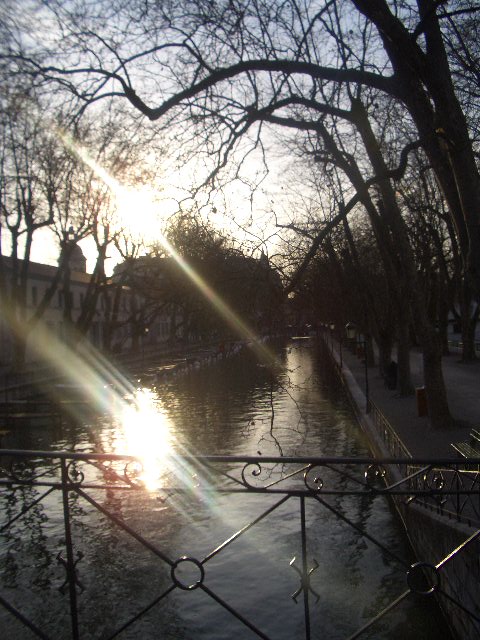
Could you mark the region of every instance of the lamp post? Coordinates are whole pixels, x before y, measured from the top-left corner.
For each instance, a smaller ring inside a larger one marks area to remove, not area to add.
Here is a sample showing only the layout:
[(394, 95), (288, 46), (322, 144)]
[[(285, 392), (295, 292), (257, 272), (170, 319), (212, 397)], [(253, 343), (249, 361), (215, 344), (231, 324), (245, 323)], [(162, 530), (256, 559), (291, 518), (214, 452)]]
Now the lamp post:
[(335, 328), (335, 325), (332, 321), (329, 325), (330, 333), (330, 346), (332, 354), (333, 354), (333, 336)]
[[(342, 341), (342, 332), (341, 329), (338, 333), (339, 354), (340, 362), (340, 367), (342, 370), (343, 366)], [(333, 353), (334, 347), (333, 338), (334, 340), (335, 325), (332, 321), (329, 326), (330, 328), (330, 340), (332, 355)]]
[(148, 327), (144, 327), (142, 339), (142, 367), (145, 363), (145, 344), (148, 337), (149, 329)]
[(362, 340), (362, 335), (359, 335), (359, 339), (358, 342), (363, 348), (364, 362), (365, 384), (366, 411), (367, 415), (370, 411), (369, 390), (368, 365), (367, 344), (367, 341), (364, 337)]
[(347, 340), (350, 345), (350, 348), (353, 354), (355, 348), (356, 342), (356, 326), (351, 322), (347, 323), (345, 327)]

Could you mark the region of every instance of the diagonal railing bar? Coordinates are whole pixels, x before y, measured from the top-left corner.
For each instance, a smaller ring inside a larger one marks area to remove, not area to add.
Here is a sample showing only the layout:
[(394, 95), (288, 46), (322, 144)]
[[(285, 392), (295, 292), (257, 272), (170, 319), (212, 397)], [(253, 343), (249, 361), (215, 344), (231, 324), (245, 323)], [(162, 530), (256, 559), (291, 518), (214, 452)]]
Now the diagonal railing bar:
[(409, 563), (407, 562), (365, 531), (359, 526), (319, 496), (316, 494), (315, 498), (318, 502), (360, 534), (381, 549), (385, 553), (404, 567), (410, 567)]
[[(90, 496), (77, 486), (71, 488), (79, 495), (111, 520), (124, 531), (130, 535), (146, 548), (153, 553), (171, 567), (174, 567), (174, 562), (142, 536), (135, 531), (121, 519), (116, 516), (106, 509)], [(114, 632), (111, 638), (118, 636), (124, 630), (137, 621), (145, 614), (172, 591), (177, 588), (173, 585), (129, 620), (123, 624), (121, 628)]]
[(372, 618), (364, 625), (353, 634), (349, 636), (346, 640), (355, 640), (360, 637), (363, 633), (369, 629), (392, 610), (400, 604), (404, 600), (410, 595), (411, 591), (407, 590), (383, 609), (382, 611), (373, 618)]
[[(143, 545), (173, 567), (175, 563), (167, 558), (163, 553), (132, 529), (122, 520), (111, 513), (78, 487), (76, 486), (71, 488), (103, 513), (119, 526)], [(217, 602), (260, 637), (268, 640), (268, 637), (253, 624), (235, 609), (202, 583), (198, 585), (201, 588)], [(253, 521), (239, 531), (221, 545), (204, 559), (201, 564), (206, 562), (245, 532), (259, 522), (289, 499), (290, 495), (287, 495)], [(128, 622), (127, 626), (134, 622), (159, 601), (157, 598), (152, 604), (143, 611), (138, 613), (135, 618)], [(114, 636), (119, 634), (119, 630)], [(171, 592), (167, 591), (165, 595)]]
[(310, 465), (305, 465), (298, 469), (266, 485), (265, 489), (270, 489), (270, 488), (288, 480), (299, 475), (300, 473), (304, 472), (308, 469)]
[[(243, 489), (243, 483), (240, 479), (236, 478), (228, 472), (219, 469), (209, 462), (207, 458), (201, 456), (197, 458), (190, 456), (169, 455), (166, 459), (165, 464), (167, 468), (175, 470), (175, 476), (178, 481), (179, 474), (177, 470), (180, 469), (184, 477), (189, 477), (190, 480), (197, 479), (200, 468), (203, 472), (206, 469), (212, 473), (209, 477), (206, 473), (202, 478), (207, 484), (207, 490), (218, 492), (219, 488), (215, 481), (219, 478), (223, 478), (231, 481), (237, 486)], [(169, 491), (173, 490), (175, 493), (184, 492), (177, 487), (173, 488), (164, 485), (161, 490)], [(212, 483), (213, 474), (215, 477)], [(186, 490), (190, 492), (190, 487)], [(232, 490), (232, 487), (226, 490)]]
[(232, 481), (239, 486), (244, 487), (244, 482), (240, 479), (232, 475), (228, 472), (220, 470), (211, 464), (206, 459), (202, 461), (204, 467), (213, 471), (215, 475), (223, 477), (228, 479)]
[(469, 537), (435, 566), (436, 569), (440, 569), (442, 567), (453, 558), (457, 555), (465, 548), (477, 539), (480, 535), (480, 529), (479, 529)]
[(93, 461), (87, 461), (90, 465), (100, 471), (106, 481), (112, 480), (116, 480), (122, 483), (126, 483), (125, 487), (132, 488), (137, 488), (140, 486), (135, 484), (125, 475), (125, 470), (123, 475), (120, 475), (116, 470), (111, 467), (107, 467), (99, 462)]
[(19, 611), (14, 607), (0, 595), (0, 604), (6, 609), (15, 617), (25, 626), (29, 628), (35, 635), (43, 640), (52, 640), (52, 638), (44, 633), (34, 624), (29, 620)]
[(365, 483), (349, 473), (342, 469), (342, 470), (338, 469), (331, 464), (325, 464), (324, 467), (329, 469), (343, 478), (346, 478), (351, 481), (355, 484), (357, 484), (361, 486), (365, 486)]
[[(464, 471), (460, 469), (455, 471), (451, 481), (451, 487), (455, 484), (457, 491), (466, 486), (471, 491), (476, 487), (478, 492), (479, 486), (479, 476), (478, 472), (472, 474), (472, 472)], [(456, 511), (461, 514), (463, 514), (467, 505), (472, 508), (474, 515), (480, 518), (480, 505), (474, 504), (466, 495), (461, 503), (460, 499), (460, 495), (458, 493), (456, 503)], [(467, 486), (468, 481), (470, 484)]]
[[(20, 469), (14, 469), (14, 461), (12, 461), (10, 468), (0, 467), (0, 473), (5, 475), (9, 478), (11, 483), (13, 481), (20, 485), (29, 485), (35, 482), (36, 483), (41, 478), (54, 475), (55, 471), (60, 470), (61, 466), (60, 464), (55, 465), (37, 474), (32, 474), (23, 479), (20, 475), (24, 468)], [(2, 484), (10, 481), (2, 479)]]
[(173, 591), (178, 587), (173, 583), (168, 589), (158, 596), (119, 628), (110, 635), (103, 640), (112, 640), (115, 638), (137, 621), (147, 613)]
[(386, 486), (385, 489), (386, 492), (390, 492), (394, 489), (406, 483), (410, 482), (418, 477), (423, 474), (424, 474), (434, 467), (431, 465), (427, 465), (408, 475), (393, 483)]
[(78, 486), (72, 486), (72, 490), (74, 491), (111, 520), (127, 533), (135, 539), (142, 545), (162, 560), (171, 567), (174, 567), (174, 562), (170, 558), (131, 527), (120, 518), (112, 513), (101, 505), (93, 498), (86, 493)]
[(22, 508), (19, 514), (18, 514), (6, 523), (0, 527), (0, 532), (3, 532), (5, 530), (15, 522), (24, 516), (34, 507), (47, 497), (50, 494), (60, 487), (57, 485), (50, 488), (43, 494), (27, 506)]
[[(398, 598), (385, 608), (376, 616), (354, 634), (349, 636), (347, 640), (354, 640), (359, 637), (367, 630), (401, 602), (406, 597), (413, 592), (412, 587)], [(480, 618), (473, 612), (443, 590), (435, 586), (430, 589), (422, 593), (422, 595), (430, 595), (435, 592), (440, 594), (448, 599), (475, 620), (480, 622)], [(449, 554), (433, 568), (437, 570), (443, 566), (454, 557), (469, 544), (480, 536), (480, 530), (476, 532)], [(328, 505), (323, 501), (326, 507)]]
[[(480, 512), (479, 505), (472, 499), (480, 497), (480, 486), (478, 482), (479, 474), (459, 468), (458, 463), (447, 468), (436, 469), (432, 468), (433, 480), (440, 488), (435, 491), (430, 490), (425, 493), (421, 493), (421, 489), (425, 486), (429, 487), (431, 481), (426, 473), (420, 482), (417, 477), (412, 484), (412, 494), (408, 500), (408, 504), (415, 499), (417, 505), (430, 509), (434, 509), (442, 516), (455, 519), (460, 522), (464, 522), (470, 526), (478, 526), (480, 522)], [(447, 482), (448, 488), (444, 488)]]
[[(242, 477), (238, 478), (225, 471), (220, 470), (211, 463), (212, 456), (200, 457), (202, 467), (208, 469), (213, 472), (218, 476), (231, 480), (242, 489), (246, 489), (250, 490), (254, 489), (255, 486), (245, 480), (244, 473), (247, 467), (253, 464), (252, 458), (247, 458), (241, 460), (243, 461), (247, 461), (242, 470)], [(272, 487), (285, 482), (285, 481), (294, 477), (306, 470), (310, 465), (307, 464), (294, 471), (281, 476), (280, 478), (262, 487), (261, 490), (263, 492)], [(282, 457), (275, 459), (277, 463), (283, 463)], [(255, 459), (255, 464), (264, 461), (262, 457), (261, 459)], [(215, 492), (219, 490), (218, 488), (214, 487)], [(218, 462), (218, 460), (213, 461)]]
[(245, 533), (255, 525), (290, 499), (289, 495), (285, 496), (279, 501), (273, 505), (248, 524), (243, 527), (226, 540), (201, 560), (201, 564), (203, 565)]
[(273, 640), (259, 629), (252, 623), (246, 618), (232, 607), (204, 584), (200, 584), (199, 587), (213, 599), (247, 627), (253, 631), (259, 637), (265, 640)]
[[(145, 491), (133, 466), (138, 460), (132, 456), (93, 454), (79, 454), (64, 452), (12, 451), (0, 450), (0, 461), (10, 457), (21, 459), (32, 458), (31, 468), (12, 465), (13, 473), (0, 468), (0, 475), (5, 473), (8, 477), (0, 477), (0, 488), (23, 492), (26, 486), (48, 489), (23, 508), (18, 500), (14, 503), (19, 512), (0, 527), (1, 533), (58, 489), (62, 493), (63, 505), (64, 541), (68, 559), (61, 561), (67, 571), (66, 582), (70, 598), (71, 638), (80, 639), (80, 624), (76, 588), (78, 584), (70, 520), (75, 514), (70, 503), (72, 494), (79, 496), (162, 561), (170, 568), (172, 584), (146, 604), (138, 604), (139, 609), (126, 622), (118, 620), (119, 627), (115, 631), (109, 630), (108, 640), (112, 640), (133, 625), (176, 590), (201, 590), (260, 638), (270, 637), (233, 605), (205, 584), (205, 565), (211, 560), (292, 498), (298, 498), (300, 507), (301, 566), (293, 566), (300, 576), (301, 583), (295, 597), (303, 591), (303, 615), (306, 640), (310, 640), (313, 630), (311, 626), (311, 594), (317, 596), (310, 583), (310, 577), (318, 563), (308, 572), (307, 545), (306, 500), (314, 498), (318, 503), (406, 570), (408, 591), (397, 597), (347, 639), (358, 638), (403, 601), (410, 593), (425, 596), (435, 593), (469, 616), (473, 625), (480, 622), (476, 604), (464, 604), (441, 578), (449, 579), (449, 573), (440, 576), (441, 569), (480, 538), (479, 528), (436, 565), (421, 561), (411, 565), (346, 515), (343, 504), (335, 506), (326, 501), (328, 497), (368, 496), (372, 499), (408, 496), (408, 504), (413, 498), (425, 508), (436, 509), (440, 515), (452, 513), (458, 521), (472, 522), (471, 515), (479, 513), (477, 504), (480, 494), (480, 473), (461, 468), (462, 462), (452, 459), (430, 460), (409, 459), (402, 462), (397, 459), (324, 458), (217, 456), (172, 456), (181, 472), (176, 485), (172, 467), (159, 490), (165, 492), (167, 483), (179, 494), (190, 494), (189, 481), (194, 473), (196, 486), (202, 486), (202, 492), (223, 495), (271, 495), (275, 502), (219, 544), (201, 560), (184, 556), (176, 560), (171, 558), (167, 547), (157, 546), (132, 527), (128, 522), (97, 500), (90, 490)], [(38, 637), (48, 640), (48, 636), (0, 595), (0, 604)], [(196, 567), (201, 577), (191, 585), (182, 583), (182, 566)], [(387, 465), (391, 465), (406, 476), (385, 485)], [(426, 580), (430, 571), (434, 576), (433, 586), (423, 590), (415, 582), (423, 573)], [(32, 473), (44, 461), (52, 461), (48, 470)], [(224, 463), (233, 467), (224, 473), (216, 466)], [(407, 508), (406, 500), (397, 500), (402, 509)], [(322, 479), (316, 468), (328, 471)], [(226, 479), (223, 487), (217, 478)], [(121, 463), (125, 463), (122, 475)]]
[[(476, 519), (478, 525), (480, 522), (480, 504), (476, 504), (466, 496), (464, 498), (462, 502), (460, 499), (460, 495), (458, 495), (456, 501), (455, 507), (458, 513), (462, 515), (465, 513), (468, 518), (469, 515), (468, 510), (470, 507)], [(479, 473), (472, 474), (471, 472), (464, 472), (460, 470), (455, 473), (455, 479), (457, 490), (461, 484), (461, 487), (465, 486), (465, 482), (470, 481), (469, 489), (472, 490), (475, 488), (479, 491)], [(453, 484), (453, 478), (452, 480), (452, 486)], [(479, 496), (480, 498), (480, 491)]]
[[(478, 530), (470, 536), (449, 554), (438, 563), (435, 565), (435, 569), (437, 570), (445, 566), (450, 561), (456, 557), (459, 553), (478, 538), (480, 537), (480, 530)], [(468, 608), (466, 607), (455, 598), (446, 592), (444, 589), (439, 588), (434, 590), (450, 601), (466, 613), (472, 618), (478, 622), (480, 622), (480, 617)]]

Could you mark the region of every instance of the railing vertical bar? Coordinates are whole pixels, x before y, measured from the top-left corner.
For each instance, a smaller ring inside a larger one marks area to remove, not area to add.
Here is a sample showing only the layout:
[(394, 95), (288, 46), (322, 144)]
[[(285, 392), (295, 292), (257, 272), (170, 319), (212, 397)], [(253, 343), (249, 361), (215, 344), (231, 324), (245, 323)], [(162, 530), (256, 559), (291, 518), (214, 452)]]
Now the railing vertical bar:
[(460, 498), (459, 494), (460, 486), (460, 476), (458, 468), (453, 472), (455, 473), (456, 483), (456, 510), (457, 520), (460, 521), (461, 512), (460, 511)]
[(310, 640), (310, 623), (309, 600), (309, 579), (307, 561), (307, 545), (306, 528), (305, 505), (305, 498), (301, 495), (300, 500), (301, 526), (302, 558), (302, 564), (303, 576), (302, 576), (304, 604), (305, 628), (305, 634), (306, 640)]
[(63, 502), (64, 524), (67, 559), (66, 569), (69, 588), (70, 608), (72, 635), (73, 640), (79, 640), (78, 612), (77, 605), (76, 582), (75, 565), (73, 555), (73, 548), (71, 531), (70, 514), (68, 497), (69, 491), (68, 486), (69, 482), (67, 464), (65, 459), (61, 459), (61, 466), (62, 490)]

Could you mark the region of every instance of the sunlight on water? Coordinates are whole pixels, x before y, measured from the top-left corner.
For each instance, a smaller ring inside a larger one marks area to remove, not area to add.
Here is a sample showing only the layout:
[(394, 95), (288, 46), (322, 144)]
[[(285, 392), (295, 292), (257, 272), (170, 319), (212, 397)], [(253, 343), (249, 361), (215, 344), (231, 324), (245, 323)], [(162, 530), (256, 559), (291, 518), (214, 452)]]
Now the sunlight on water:
[(120, 422), (113, 445), (115, 453), (132, 455), (139, 458), (143, 467), (140, 478), (148, 490), (153, 490), (158, 488), (167, 470), (167, 458), (171, 454), (173, 437), (170, 421), (165, 412), (159, 404), (156, 396), (150, 389), (140, 389), (135, 392), (131, 402), (125, 404), (118, 418)]

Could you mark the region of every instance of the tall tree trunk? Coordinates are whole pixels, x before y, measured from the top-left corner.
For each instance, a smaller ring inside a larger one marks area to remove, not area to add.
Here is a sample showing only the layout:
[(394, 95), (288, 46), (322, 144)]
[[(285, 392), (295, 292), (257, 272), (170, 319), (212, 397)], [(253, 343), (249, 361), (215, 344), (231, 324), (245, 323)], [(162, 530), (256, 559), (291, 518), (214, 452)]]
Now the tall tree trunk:
[[(379, 182), (379, 188), (383, 199), (379, 204), (382, 211), (382, 216), (396, 241), (396, 255), (404, 278), (408, 283), (408, 288), (404, 288), (405, 304), (411, 302), (413, 310), (412, 316), (415, 320), (424, 355), (424, 378), (428, 401), (432, 406), (430, 417), (433, 428), (442, 428), (453, 423), (448, 404), (442, 370), (441, 351), (437, 333), (429, 318), (425, 294), (418, 277), (416, 264), (408, 235), (408, 231), (397, 202), (391, 181), (385, 178)], [(387, 167), (377, 140), (371, 127), (365, 108), (358, 99), (352, 102), (352, 111), (355, 115), (355, 122), (361, 135), (371, 163), (377, 175), (386, 175)]]
[(455, 92), (435, 5), (431, 0), (417, 0), (422, 24), (422, 36), (425, 40), (425, 47), (421, 47), (411, 33), (392, 12), (386, 0), (351, 0), (357, 7), (377, 28), (393, 67), (399, 97), (407, 107), (416, 125), (423, 142), (424, 149), (431, 163), (448, 204), (458, 239), (463, 265), (463, 275), (480, 301), (480, 177), (471, 141), (467, 122)]
[(472, 362), (477, 359), (475, 347), (475, 341), (476, 329), (478, 318), (479, 307), (477, 306), (473, 314), (469, 308), (465, 315), (462, 314), (462, 340), (463, 344), (462, 349), (462, 362)]
[(411, 378), (410, 357), (410, 338), (409, 334), (410, 318), (400, 318), (398, 330), (397, 355), (398, 373), (398, 389), (401, 397), (405, 397), (413, 394), (414, 390)]
[(442, 367), (442, 351), (440, 341), (437, 336), (432, 336), (428, 339), (422, 339), (422, 346), (425, 388), (427, 399), (428, 413), (431, 424), (437, 429), (443, 429), (453, 427), (453, 421), (450, 415), (445, 391), (445, 385)]
[(393, 339), (393, 334), (390, 332), (386, 332), (380, 331), (376, 338), (379, 354), (378, 361), (379, 359), (379, 367), (380, 373), (384, 379), (386, 378), (389, 366), (392, 360), (392, 354), (394, 342)]

